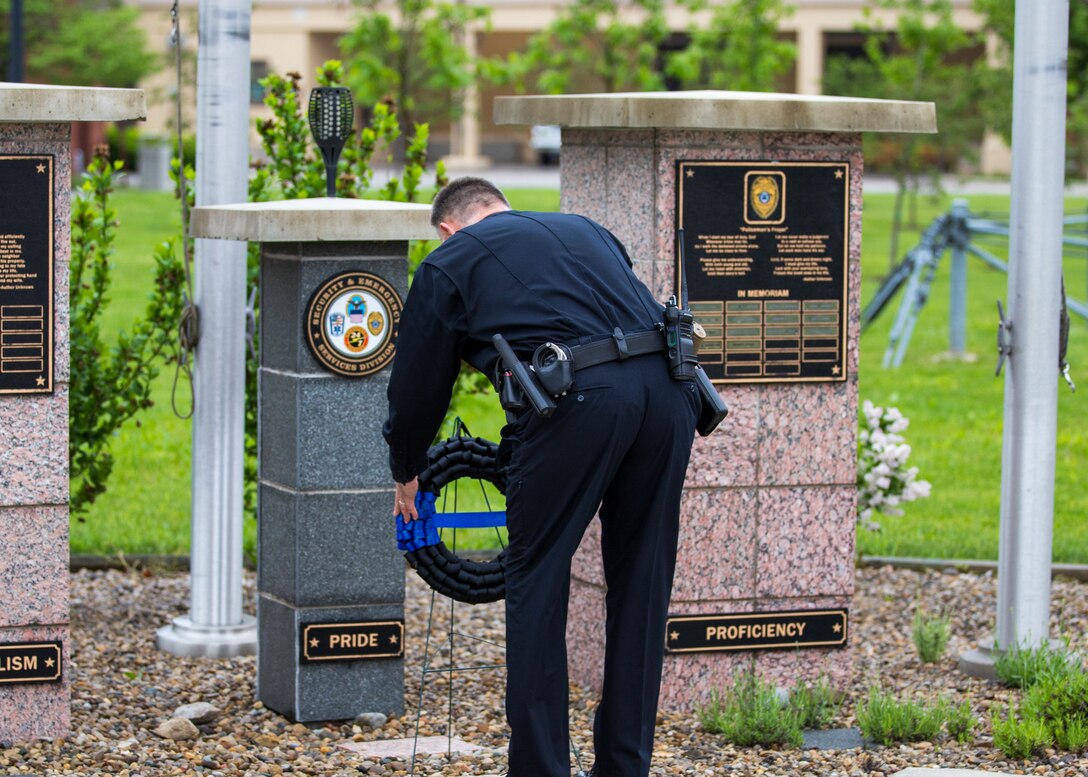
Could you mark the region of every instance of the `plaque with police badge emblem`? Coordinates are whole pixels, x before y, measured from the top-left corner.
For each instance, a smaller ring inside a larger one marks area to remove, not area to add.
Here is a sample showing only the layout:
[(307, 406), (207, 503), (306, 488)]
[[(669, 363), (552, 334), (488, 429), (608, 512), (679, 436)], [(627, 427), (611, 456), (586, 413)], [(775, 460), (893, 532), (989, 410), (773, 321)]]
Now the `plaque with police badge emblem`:
[[(804, 162), (709, 160), (679, 160), (677, 164), (676, 225), (682, 230), (683, 250), (677, 249), (677, 284), (686, 275), (691, 310), (706, 333), (697, 350), (700, 364), (714, 383), (754, 383), (844, 381), (847, 376), (850, 164), (846, 161)], [(685, 274), (680, 272), (679, 258), (683, 257)]]
[(391, 362), (395, 349), (395, 337), (403, 306), (401, 299), (393, 287), (382, 278), (367, 272), (353, 271), (330, 278), (316, 290), (308, 305), (305, 328), (307, 341), (311, 350), (323, 367), (336, 374), (352, 377), (359, 377), (375, 373)]

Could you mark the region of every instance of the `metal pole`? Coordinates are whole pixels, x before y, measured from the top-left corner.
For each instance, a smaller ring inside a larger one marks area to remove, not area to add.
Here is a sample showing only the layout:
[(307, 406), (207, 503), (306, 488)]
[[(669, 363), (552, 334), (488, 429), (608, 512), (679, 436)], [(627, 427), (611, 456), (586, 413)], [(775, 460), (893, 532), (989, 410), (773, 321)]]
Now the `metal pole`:
[(952, 258), (951, 273), (950, 323), (949, 336), (949, 352), (953, 357), (962, 358), (966, 352), (967, 284), (967, 259), (962, 238), (970, 236), (966, 231), (966, 221), (968, 214), (968, 202), (963, 199), (958, 199), (953, 202), (952, 210), (951, 249)]
[(23, 50), (24, 36), (23, 13), (23, 0), (11, 0), (10, 14), (11, 22), (11, 29), (9, 43), (9, 59), (7, 81), (20, 84), (24, 79), (24, 55)]
[[(200, 337), (195, 359), (192, 463), (191, 568), (191, 612), (159, 631), (157, 643), (163, 649), (180, 655), (225, 656), (256, 652), (255, 619), (242, 613), (242, 540), (246, 270), (246, 243), (201, 239), (195, 241), (195, 300), (200, 312)], [(200, 0), (199, 9), (196, 205), (213, 205), (246, 202), (248, 164), (251, 0)]]
[(1012, 351), (1006, 369), (996, 647), (1036, 646), (1048, 637), (1057, 410), (1058, 349), (1066, 111), (1066, 65), (1068, 34), (1068, 3), (1064, 0), (1038, 0), (1016, 6), (1013, 111), (1013, 158), (1008, 301)]

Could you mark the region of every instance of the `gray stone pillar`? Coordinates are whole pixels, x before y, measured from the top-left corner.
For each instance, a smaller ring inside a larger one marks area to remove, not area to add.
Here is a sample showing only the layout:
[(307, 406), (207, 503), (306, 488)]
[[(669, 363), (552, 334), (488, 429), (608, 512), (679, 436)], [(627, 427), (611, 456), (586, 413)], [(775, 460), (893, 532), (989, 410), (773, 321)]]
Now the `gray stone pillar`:
[[(862, 189), (861, 131), (935, 132), (935, 107), (930, 103), (708, 91), (497, 98), (497, 124), (561, 124), (561, 209), (588, 215), (612, 230), (626, 244), (638, 275), (661, 301), (677, 290), (677, 230), (683, 192), (701, 192), (687, 210), (687, 269), (692, 306), (708, 333), (699, 357), (732, 411), (713, 436), (697, 438), (686, 479), (661, 695), (662, 708), (685, 711), (728, 683), (736, 670), (751, 669), (785, 686), (822, 674), (843, 685), (852, 669), (848, 615), (853, 589), (856, 506), (857, 397)], [(569, 657), (572, 678), (599, 689), (603, 670), (605, 590), (597, 521), (573, 560), (568, 632), (577, 636)], [(815, 264), (839, 267), (834, 281), (795, 256), (812, 254)], [(753, 204), (760, 185), (772, 187), (765, 213)], [(830, 303), (835, 325), (818, 327)], [(691, 178), (720, 183), (694, 189)], [(835, 341), (836, 357), (824, 351), (828, 337)], [(759, 370), (752, 370), (751, 354), (759, 356)], [(793, 372), (783, 370), (788, 352)], [(805, 248), (788, 246), (795, 237)]]
[(193, 213), (193, 237), (261, 241), (260, 312), (257, 697), (268, 707), (298, 721), (345, 719), (365, 711), (400, 714), (403, 710), (403, 629), (404, 561), (396, 546), (391, 510), (393, 490), (381, 428), (386, 412), (386, 389), (401, 304), (407, 292), (408, 240), (433, 238), (428, 206), (358, 200), (319, 199), (196, 208)]
[(68, 445), (70, 199), (71, 187), (70, 139), (72, 122), (144, 118), (146, 111), (143, 91), (0, 84), (0, 593), (0, 743), (68, 735), (70, 717), (69, 548), (69, 468)]

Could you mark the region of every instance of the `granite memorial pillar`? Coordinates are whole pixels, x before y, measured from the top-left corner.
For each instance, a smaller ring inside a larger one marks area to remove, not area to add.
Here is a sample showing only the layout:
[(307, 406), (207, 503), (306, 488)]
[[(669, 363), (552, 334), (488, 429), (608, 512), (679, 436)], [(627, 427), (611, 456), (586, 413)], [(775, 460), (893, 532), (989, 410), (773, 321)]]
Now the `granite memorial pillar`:
[[(670, 612), (661, 703), (665, 709), (686, 709), (726, 685), (737, 670), (750, 668), (784, 686), (822, 674), (841, 685), (851, 669), (850, 604), (853, 592), (862, 177), (861, 132), (936, 132), (933, 104), (797, 95), (715, 92), (498, 97), (494, 115), (498, 124), (561, 124), (561, 209), (591, 216), (613, 231), (628, 247), (638, 274), (662, 301), (678, 290), (683, 255), (691, 305), (706, 332), (699, 359), (732, 410), (715, 434), (696, 441), (683, 495), (680, 547)], [(605, 587), (599, 549), (599, 523), (595, 522), (574, 560), (569, 622), (571, 677), (588, 687), (601, 687)]]
[(144, 118), (146, 109), (143, 91), (9, 84), (0, 84), (0, 743), (67, 735), (70, 721), (69, 556), (69, 467), (68, 446), (70, 205), (71, 189), (70, 141), (73, 122)]
[(394, 491), (381, 430), (387, 408), (386, 391), (400, 313), (407, 290), (408, 240), (434, 238), (428, 206), (363, 200), (326, 198), (196, 208), (193, 212), (192, 236), (261, 242), (260, 307), (257, 697), (268, 707), (297, 721), (345, 719), (367, 711), (401, 714), (403, 710), (404, 558), (397, 550), (391, 512)]

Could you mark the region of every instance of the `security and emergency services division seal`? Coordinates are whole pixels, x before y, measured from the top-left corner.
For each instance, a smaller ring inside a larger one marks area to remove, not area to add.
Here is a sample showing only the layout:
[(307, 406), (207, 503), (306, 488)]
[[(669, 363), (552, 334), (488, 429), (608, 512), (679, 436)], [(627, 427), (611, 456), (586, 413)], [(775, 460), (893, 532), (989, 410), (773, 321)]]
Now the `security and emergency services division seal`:
[(395, 338), (403, 306), (401, 298), (390, 284), (378, 276), (363, 271), (353, 271), (330, 278), (315, 291), (308, 305), (305, 325), (307, 341), (311, 350), (322, 366), (334, 373), (345, 376), (358, 377), (373, 374), (391, 362), (395, 349)]

